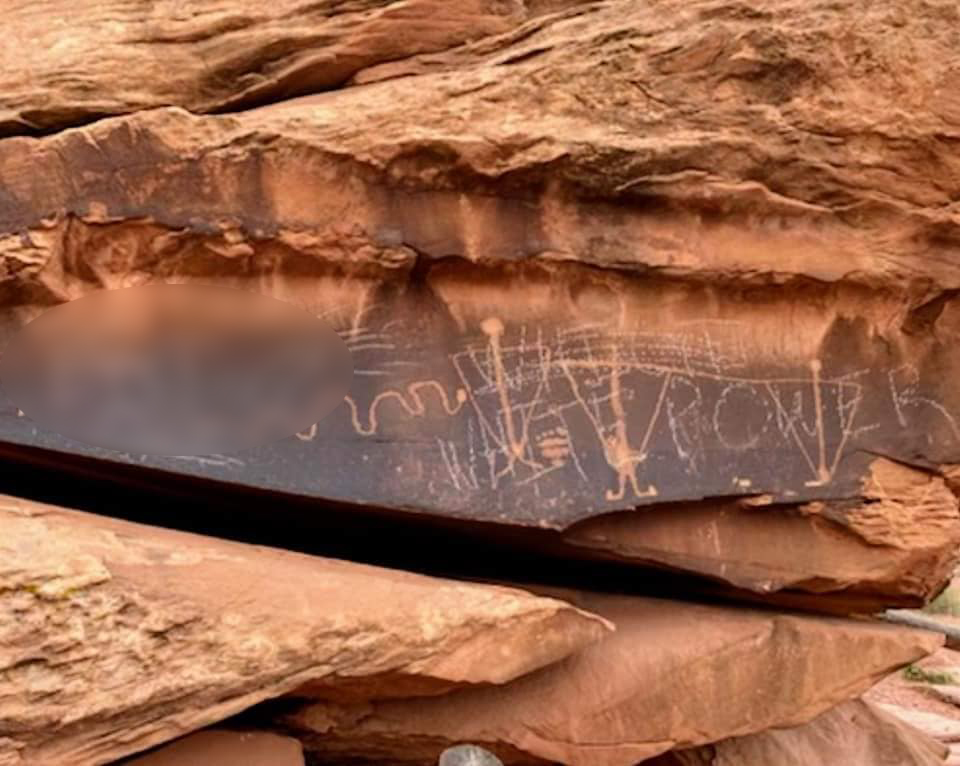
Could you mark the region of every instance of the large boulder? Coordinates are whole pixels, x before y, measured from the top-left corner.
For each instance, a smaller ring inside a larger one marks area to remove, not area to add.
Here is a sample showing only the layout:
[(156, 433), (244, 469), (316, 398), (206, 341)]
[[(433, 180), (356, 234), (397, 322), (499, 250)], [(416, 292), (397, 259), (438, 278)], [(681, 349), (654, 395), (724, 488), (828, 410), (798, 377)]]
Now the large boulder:
[(263, 700), (294, 692), (300, 696), (399, 693), (434, 694), (462, 685), (505, 682), (564, 657), (610, 631), (606, 622), (563, 602), (514, 589), (442, 580), (121, 522), (6, 497), (0, 500), (0, 761), (3, 766), (93, 766), (156, 745), (235, 714)]
[(356, 760), (380, 764), (432, 764), (443, 747), (464, 741), (479, 744), (497, 754), (505, 764), (563, 763), (572, 766), (630, 766), (664, 752), (806, 723), (838, 704), (857, 697), (887, 673), (936, 649), (943, 641), (934, 634), (860, 620), (782, 614), (636, 597), (563, 592), (563, 598), (610, 620), (617, 629), (605, 638), (556, 664), (501, 686), (455, 690), (440, 696), (344, 703), (336, 700), (319, 701), (282, 716), (276, 723), (302, 740), (306, 750), (333, 762)]
[[(853, 2), (824, 6), (783, 1), (753, 12), (725, 0), (591, 3), (375, 2), (348, 9), (324, 3), (193, 5), (166, 16), (154, 5), (131, 0), (118, 7), (93, 4), (72, 17), (69, 41), (46, 22), (55, 11), (18, 10), (8, 21), (5, 80), (30, 84), (6, 88), (8, 131), (53, 134), (0, 140), (0, 297), (8, 326), (92, 289), (157, 280), (213, 280), (264, 291), (324, 314), (351, 344), (358, 375), (346, 404), (318, 427), (234, 461), (110, 458), (345, 502), (553, 528), (611, 511), (712, 497), (768, 496), (780, 503), (867, 501), (863, 488), (878, 456), (933, 472), (960, 462), (960, 397), (952, 383), (960, 367), (956, 200), (960, 175), (951, 125), (960, 109), (949, 85), (958, 55), (950, 7)], [(62, 450), (78, 449), (25, 421), (8, 402), (0, 420), (2, 439)], [(67, 130), (56, 129), (99, 115), (129, 113)], [(907, 82), (916, 102), (903, 104)]]

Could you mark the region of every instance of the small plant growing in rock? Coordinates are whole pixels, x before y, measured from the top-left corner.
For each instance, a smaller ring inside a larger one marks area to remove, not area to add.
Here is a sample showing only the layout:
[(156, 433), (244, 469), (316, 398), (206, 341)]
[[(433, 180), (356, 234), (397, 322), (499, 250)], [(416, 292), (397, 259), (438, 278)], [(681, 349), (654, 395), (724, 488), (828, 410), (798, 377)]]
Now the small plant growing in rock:
[(946, 671), (930, 670), (922, 668), (916, 665), (909, 665), (903, 672), (904, 678), (912, 682), (925, 683), (937, 685), (956, 685), (958, 680), (954, 674)]

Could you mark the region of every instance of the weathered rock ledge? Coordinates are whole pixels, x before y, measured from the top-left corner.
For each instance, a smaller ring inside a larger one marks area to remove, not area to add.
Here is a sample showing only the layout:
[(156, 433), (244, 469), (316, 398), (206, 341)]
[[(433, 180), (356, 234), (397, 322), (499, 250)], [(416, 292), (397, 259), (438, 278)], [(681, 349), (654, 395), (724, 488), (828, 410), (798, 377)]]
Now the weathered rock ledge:
[[(755, 7), (732, 0), (464, 0), (86, 1), (44, 0), (7, 8), (0, 68), (0, 329), (4, 338), (45, 309), (96, 290), (154, 282), (210, 281), (269, 294), (325, 317), (350, 347), (356, 374), (349, 395), (330, 417), (293, 437), (237, 456), (143, 457), (76, 445), (38, 427), (0, 396), (2, 454), (42, 448), (51, 464), (79, 454), (110, 470), (221, 482), (296, 497), (302, 513), (390, 511), (413, 523), (494, 524), (505, 535), (544, 535), (586, 581), (559, 595), (421, 576), (187, 534), (7, 499), (0, 502), (0, 766), (91, 766), (143, 751), (226, 719), (257, 734), (200, 734), (165, 753), (234, 752), (245, 735), (295, 764), (302, 741), (310, 759), (432, 765), (443, 747), (466, 739), (490, 747), (506, 762), (629, 766), (652, 757), (674, 764), (811, 766), (825, 762), (874, 765), (880, 750), (914, 766), (937, 764), (942, 749), (856, 699), (879, 676), (934, 650), (938, 637), (869, 620), (792, 614), (784, 605), (848, 614), (925, 603), (948, 581), (960, 548), (960, 94), (960, 10), (941, 0), (777, 0)], [(664, 569), (697, 577), (707, 595), (767, 600), (767, 610), (591, 592), (595, 558), (632, 564), (619, 589), (656, 585)]]
[(890, 671), (929, 653), (943, 642), (937, 635), (870, 622), (820, 617), (796, 616), (653, 599), (562, 591), (556, 594), (611, 621), (617, 629), (604, 639), (551, 666), (498, 688), (486, 687), (458, 690), (430, 698), (370, 701), (351, 705), (320, 700), (281, 718), (279, 724), (302, 740), (306, 749), (331, 762), (351, 759), (380, 764), (429, 764), (444, 747), (464, 741), (483, 744), (508, 764), (562, 763), (571, 766), (629, 766), (676, 748), (686, 748), (774, 728), (799, 726), (840, 703), (858, 696)]
[(369, 695), (378, 689), (433, 694), (462, 684), (501, 683), (562, 658), (609, 632), (607, 622), (562, 602), (506, 588), (460, 583), (235, 543), (117, 521), (3, 497), (0, 512), (0, 763), (32, 766), (102, 764), (225, 718), (266, 699), (289, 693), (311, 696), (327, 686), (341, 694), (354, 687)]
[[(52, 0), (16, 9), (6, 21), (13, 44), (4, 48), (2, 119), (8, 132), (55, 129), (96, 117), (170, 105), (200, 112), (282, 100), (259, 110), (224, 117), (194, 117), (179, 109), (148, 111), (39, 141), (15, 138), (0, 145), (0, 222), (20, 232), (62, 209), (81, 215), (157, 219), (166, 225), (204, 227), (224, 218), (249, 236), (266, 226), (319, 245), (331, 223), (362, 226), (363, 210), (407, 212), (383, 230), (427, 252), (485, 258), (541, 253), (569, 260), (671, 271), (862, 280), (930, 292), (957, 288), (957, 127), (960, 105), (950, 85), (957, 62), (956, 8), (942, 3), (779, 2), (754, 10), (724, 0), (584, 3), (475, 0), (452, 7), (434, 0), (365, 2), (349, 7), (284, 0), (268, 8), (241, 0), (148, 7), (138, 0), (82, 8)], [(366, 169), (424, 193), (411, 203), (396, 202), (368, 185)], [(73, 28), (69, 39), (47, 21), (70, 11)], [(303, 101), (288, 96), (320, 92)]]

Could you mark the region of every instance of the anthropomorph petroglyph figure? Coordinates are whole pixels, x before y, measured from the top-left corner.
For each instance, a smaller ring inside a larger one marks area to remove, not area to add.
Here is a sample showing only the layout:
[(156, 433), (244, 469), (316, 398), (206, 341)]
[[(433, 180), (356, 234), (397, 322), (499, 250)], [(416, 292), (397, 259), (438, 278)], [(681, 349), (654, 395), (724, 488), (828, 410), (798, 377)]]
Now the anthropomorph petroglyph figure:
[(483, 748), (473, 745), (459, 745), (447, 749), (442, 754), (439, 761), (439, 766), (503, 766), (502, 762), (494, 755)]

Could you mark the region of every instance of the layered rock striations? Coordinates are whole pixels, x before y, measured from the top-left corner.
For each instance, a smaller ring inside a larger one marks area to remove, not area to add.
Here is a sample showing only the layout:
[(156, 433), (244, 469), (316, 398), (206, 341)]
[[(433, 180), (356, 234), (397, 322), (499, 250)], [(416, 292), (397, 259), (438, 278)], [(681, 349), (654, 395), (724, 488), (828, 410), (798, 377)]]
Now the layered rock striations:
[[(489, 746), (507, 763), (631, 764), (652, 756), (707, 763), (825, 762), (869, 763), (881, 739), (906, 762), (935, 763), (939, 751), (855, 699), (875, 678), (936, 648), (935, 638), (866, 620), (794, 615), (785, 608), (862, 614), (929, 601), (957, 566), (960, 443), (960, 288), (958, 10), (948, 3), (778, 0), (756, 8), (729, 0), (572, 2), (564, 0), (183, 2), (41, 2), (7, 9), (0, 78), (0, 324), (4, 340), (44, 309), (95, 291), (153, 282), (214, 282), (283, 298), (326, 319), (350, 347), (355, 372), (348, 396), (330, 416), (295, 436), (237, 455), (170, 457), (127, 455), (66, 441), (0, 400), (2, 454), (40, 447), (54, 463), (82, 454), (119, 473), (147, 468), (310, 498), (297, 513), (323, 515), (326, 505), (402, 512), (407, 522), (484, 523), (565, 556), (584, 580), (557, 600), (503, 587), (435, 579), (138, 526), (8, 499), (0, 510), (0, 688), (0, 765), (106, 763), (255, 707), (253, 723), (301, 738), (312, 758), (434, 763), (444, 747), (465, 739)], [(632, 596), (634, 586), (656, 589), (662, 569), (699, 578), (701, 598), (766, 600), (770, 611)], [(618, 596), (593, 593), (593, 558), (628, 564)]]
[(873, 611), (900, 603), (920, 605), (944, 587), (944, 576), (954, 570), (958, 545), (958, 520), (955, 498), (942, 477), (879, 458), (871, 464), (860, 501), (820, 501), (790, 506), (768, 505), (768, 498), (657, 507), (643, 511), (605, 515), (573, 526), (564, 533), (564, 540), (578, 548), (587, 548), (615, 560), (659, 566), (703, 575), (762, 598), (822, 609), (832, 606), (842, 611)]
[(303, 739), (305, 748), (332, 763), (355, 756), (371, 763), (429, 764), (435, 752), (460, 741), (476, 742), (496, 753), (505, 764), (563, 763), (572, 766), (630, 766), (670, 750), (806, 723), (838, 704), (857, 696), (893, 669), (933, 651), (941, 641), (936, 635), (860, 621), (785, 615), (664, 600), (564, 592), (564, 598), (611, 621), (616, 629), (609, 636), (556, 664), (498, 688), (470, 688), (428, 698), (375, 701), (350, 705), (322, 700), (283, 717), (278, 724)]
[[(315, 431), (252, 456), (246, 471), (207, 465), (207, 473), (329, 499), (557, 527), (595, 514), (657, 503), (723, 496), (770, 495), (778, 502), (857, 500), (876, 455), (929, 470), (960, 462), (960, 435), (951, 386), (956, 315), (951, 264), (949, 98), (893, 120), (895, 84), (884, 80), (857, 96), (854, 112), (836, 103), (856, 89), (833, 48), (827, 57), (813, 39), (831, 40), (830, 10), (785, 2), (756, 15), (709, 3), (636, 8), (614, 3), (528, 8), (503, 3), (491, 17), (506, 30), (484, 32), (482, 9), (449, 21), (451, 51), (425, 54), (418, 43), (390, 54), (393, 64), (352, 76), (356, 86), (221, 116), (197, 116), (180, 108), (136, 109), (171, 102), (197, 111), (219, 110), (180, 87), (180, 100), (153, 93), (162, 78), (145, 78), (144, 99), (97, 112), (132, 114), (39, 138), (10, 138), (0, 143), (0, 247), (9, 320), (15, 326), (45, 307), (93, 289), (157, 280), (209, 279), (265, 291), (324, 313), (351, 342), (361, 377), (344, 407)], [(214, 41), (259, 51), (254, 30), (281, 50), (306, 48), (341, 61), (336, 34), (289, 44), (282, 24), (244, 11), (228, 25), (213, 11), (189, 17), (188, 29), (163, 48), (205, 51)], [(887, 43), (889, 10), (865, 13), (850, 45), (913, 70), (921, 65)], [(121, 19), (117, 46), (98, 44), (105, 69), (139, 61), (124, 45), (148, 45), (152, 32)], [(329, 24), (359, 29), (404, 15), (389, 3), (338, 15)], [(929, 72), (944, 71), (949, 33), (937, 24)], [(364, 465), (352, 478), (332, 476), (333, 454)], [(215, 71), (185, 64), (179, 80), (193, 84)], [(42, 441), (11, 421), (3, 429), (9, 439)], [(305, 459), (321, 469), (304, 477), (288, 467)], [(88, 87), (111, 91), (91, 64)], [(15, 18), (25, 31), (36, 20), (26, 11)], [(383, 37), (359, 35), (377, 51)], [(53, 88), (50, 104), (72, 99)], [(242, 99), (243, 76), (231, 85)]]
[(776, 763), (781, 766), (804, 766), (817, 763), (843, 763), (852, 766), (873, 766), (884, 763), (912, 766), (936, 766), (944, 763), (947, 748), (923, 735), (917, 730), (869, 702), (858, 700), (841, 705), (801, 726), (774, 730), (736, 738), (700, 748), (676, 751), (647, 762), (647, 766), (758, 766)]
[(0, 763), (21, 766), (80, 766), (105, 763), (219, 721), (263, 700), (293, 692), (308, 697), (327, 687), (342, 694), (354, 687), (369, 695), (379, 687), (426, 695), (464, 684), (501, 683), (550, 663), (596, 640), (611, 629), (605, 621), (562, 602), (512, 589), (447, 581), (148, 527), (4, 497), (0, 513)]

